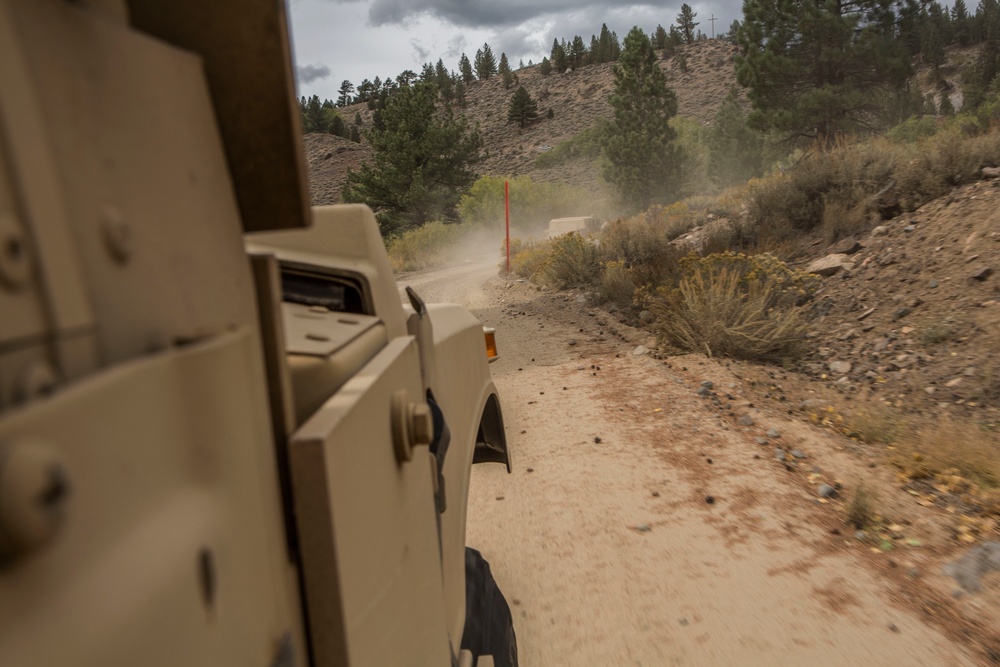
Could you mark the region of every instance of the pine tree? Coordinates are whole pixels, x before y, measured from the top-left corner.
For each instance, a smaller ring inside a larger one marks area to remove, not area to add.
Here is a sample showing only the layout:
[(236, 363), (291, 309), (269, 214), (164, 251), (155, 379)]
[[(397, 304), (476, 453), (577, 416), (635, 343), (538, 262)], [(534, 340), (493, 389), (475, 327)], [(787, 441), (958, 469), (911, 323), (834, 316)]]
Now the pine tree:
[(646, 209), (651, 202), (665, 202), (675, 197), (680, 178), (681, 153), (675, 142), (675, 132), (668, 123), (677, 111), (676, 96), (667, 85), (665, 74), (658, 64), (656, 55), (648, 38), (639, 27), (634, 27), (626, 37), (619, 62), (614, 67), (614, 91), (610, 99), (613, 115), (602, 133), (601, 145), (607, 162), (604, 172), (605, 178), (614, 185), (622, 201), (638, 210)]
[(400, 73), (396, 78), (396, 83), (400, 89), (407, 88), (411, 86), (418, 78), (417, 74), (411, 70), (407, 69)]
[(937, 30), (942, 47), (946, 46), (953, 43), (955, 39), (954, 30), (948, 9), (934, 0), (927, 7), (927, 13), (929, 21), (934, 25)]
[(930, 65), (936, 70), (939, 66), (943, 64), (945, 59), (944, 45), (937, 25), (933, 22), (929, 20), (924, 22), (921, 29), (920, 42), (920, 50), (924, 61)]
[(372, 162), (348, 173), (343, 192), (344, 201), (350, 203), (366, 203), (376, 212), (382, 232), (387, 235), (434, 220), (454, 220), (457, 216), (456, 208), (461, 195), (475, 179), (474, 167), (481, 159), (482, 139), (477, 131), (470, 131), (463, 120), (456, 120), (450, 111), (439, 112), (435, 110), (436, 91), (433, 86), (417, 83), (400, 91), (388, 99), (381, 118), (382, 129), (372, 128), (365, 134), (373, 150)]
[(494, 54), (488, 43), (484, 43), (483, 48), (477, 51), (475, 58), (474, 66), (476, 75), (479, 80), (484, 80), (488, 79), (497, 73), (497, 66)]
[(373, 86), (372, 82), (365, 78), (357, 87), (357, 95), (355, 101), (359, 103), (368, 102), (373, 93)]
[(356, 112), (354, 120), (354, 124), (359, 127), (363, 125), (363, 121), (360, 112)]
[(682, 4), (680, 12), (677, 17), (677, 23), (686, 43), (691, 45), (695, 40), (695, 29), (700, 23), (693, 21), (697, 15), (687, 3)]
[(341, 85), (338, 91), (338, 96), (337, 105), (341, 107), (347, 106), (352, 103), (352, 94), (354, 91), (354, 87), (350, 80), (344, 80)]
[(891, 0), (856, 0), (851, 4), (801, 2), (797, 12), (778, 12), (771, 0), (745, 0), (744, 21), (739, 31), (740, 53), (737, 57), (737, 79), (746, 88), (753, 107), (749, 120), (750, 127), (761, 131), (776, 130), (788, 138), (820, 138), (824, 143), (843, 133), (867, 130), (871, 117), (880, 111), (877, 103), (886, 91), (897, 91), (910, 75), (910, 61), (905, 49), (895, 41)]
[(951, 12), (951, 19), (953, 26), (955, 39), (960, 46), (967, 46), (970, 42), (969, 14), (964, 0), (955, 0)]
[(662, 26), (658, 24), (653, 34), (652, 43), (654, 48), (660, 50), (667, 48), (667, 41), (668, 37), (667, 32)]
[(453, 98), (454, 94), (454, 84), (455, 78), (447, 69), (444, 64), (443, 59), (439, 59), (435, 66), (435, 82), (442, 98), (447, 102)]
[(425, 83), (436, 87), (437, 83), (437, 78), (434, 66), (430, 63), (425, 63), (422, 68), (421, 73), (419, 78), (422, 83)]
[(684, 44), (684, 36), (676, 26), (671, 25), (668, 31), (667, 46), (664, 52), (664, 57), (668, 58), (673, 56), (678, 50), (680, 46)]
[(555, 38), (554, 40), (551, 55), (551, 63), (553, 68), (556, 73), (561, 74), (566, 71), (568, 65), (567, 60), (567, 55), (564, 47)]
[(610, 62), (616, 62), (619, 60), (621, 53), (621, 44), (615, 31), (611, 31), (610, 35), (611, 51)]
[(761, 174), (763, 143), (762, 137), (747, 127), (746, 116), (740, 103), (736, 90), (732, 89), (724, 99), (715, 116), (707, 141), (709, 150), (708, 167), (710, 177), (721, 185), (728, 185), (742, 182)]
[(569, 66), (572, 71), (586, 63), (587, 53), (586, 47), (581, 36), (575, 36), (572, 40), (569, 57)]
[(498, 68), (498, 72), (503, 81), (505, 89), (509, 89), (513, 82), (514, 76), (505, 53), (502, 52)]
[(472, 66), (470, 61), (463, 52), (459, 61), (459, 70), (463, 83), (467, 84), (475, 80), (475, 77)]
[(726, 40), (734, 44), (738, 44), (738, 38), (741, 25), (738, 20), (734, 20), (730, 26), (729, 31)]
[(544, 57), (543, 58), (539, 66), (539, 72), (544, 76), (546, 76), (552, 72), (552, 66), (548, 58)]
[(303, 133), (308, 133), (325, 132), (327, 128), (325, 119), (323, 106), (318, 96), (314, 95), (307, 100), (304, 96), (300, 101), (300, 110), (302, 119)]
[(999, 85), (1000, 69), (1000, 2), (996, 0), (981, 0), (975, 17), (973, 37), (978, 35), (982, 42), (979, 54), (973, 67), (964, 76), (964, 90), (963, 109), (975, 109), (986, 101), (990, 93), (990, 89)]
[(896, 10), (898, 16), (896, 22), (898, 35), (897, 39), (902, 42), (911, 56), (920, 52), (920, 36), (922, 24), (922, 9), (921, 0), (898, 0)]
[(615, 39), (605, 22), (602, 26), (598, 42), (596, 62), (601, 63), (611, 62), (615, 60)]
[(524, 128), (528, 122), (538, 117), (537, 104), (531, 97), (524, 86), (520, 86), (514, 94), (512, 95), (508, 110), (508, 122), (518, 122), (520, 127)]
[(331, 108), (326, 110), (326, 125), (328, 133), (345, 138), (349, 138), (350, 134), (348, 128), (342, 116), (334, 109)]
[(361, 135), (359, 130), (357, 126), (351, 126), (349, 134), (349, 139), (356, 143), (361, 143)]

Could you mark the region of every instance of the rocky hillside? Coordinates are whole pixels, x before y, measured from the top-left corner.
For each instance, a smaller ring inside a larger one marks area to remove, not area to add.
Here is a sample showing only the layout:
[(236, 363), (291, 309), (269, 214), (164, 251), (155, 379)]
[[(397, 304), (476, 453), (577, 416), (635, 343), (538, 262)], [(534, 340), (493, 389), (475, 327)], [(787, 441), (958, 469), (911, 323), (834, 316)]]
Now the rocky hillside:
[[(592, 158), (572, 160), (547, 169), (537, 169), (535, 157), (593, 126), (601, 119), (610, 117), (609, 96), (613, 87), (612, 64), (599, 64), (559, 74), (542, 75), (537, 65), (516, 70), (518, 81), (538, 103), (540, 115), (534, 123), (523, 129), (507, 121), (508, 102), (516, 87), (506, 90), (500, 77), (470, 84), (467, 93), (467, 108), (455, 110), (482, 131), (488, 156), (479, 169), (485, 175), (528, 175), (539, 181), (576, 184), (598, 191), (605, 186)], [(660, 61), (678, 98), (679, 114), (705, 124), (711, 120), (730, 87), (736, 84), (732, 60), (737, 48), (721, 40), (709, 40), (683, 47), (674, 57)], [(338, 202), (346, 169), (370, 158), (370, 149), (330, 135), (305, 135), (313, 204)], [(350, 124), (360, 115), (363, 129), (371, 126), (372, 114), (365, 103), (342, 108), (344, 119)], [(682, 53), (687, 62), (687, 72), (682, 72), (678, 62)], [(545, 116), (550, 108), (554, 114), (551, 120)]]
[(995, 424), (1000, 422), (1000, 182), (996, 170), (986, 170), (994, 178), (966, 185), (916, 211), (885, 222), (863, 238), (845, 240), (825, 249), (815, 246), (827, 276), (817, 298), (817, 318), (811, 335), (816, 348), (801, 369), (815, 380), (845, 393), (890, 402), (904, 411), (929, 415), (943, 411)]
[(341, 189), (349, 168), (356, 169), (362, 164), (371, 160), (372, 150), (366, 143), (359, 144), (335, 135), (317, 133), (305, 135), (304, 140), (306, 158), (309, 176), (311, 201), (313, 205), (323, 205), (339, 203), (341, 199)]

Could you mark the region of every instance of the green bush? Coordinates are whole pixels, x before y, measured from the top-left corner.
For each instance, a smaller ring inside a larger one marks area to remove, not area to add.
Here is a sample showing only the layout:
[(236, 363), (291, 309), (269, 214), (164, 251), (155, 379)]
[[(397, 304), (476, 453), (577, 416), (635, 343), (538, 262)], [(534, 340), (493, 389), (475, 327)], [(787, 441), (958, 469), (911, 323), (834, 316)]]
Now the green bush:
[(924, 115), (922, 116), (913, 116), (895, 126), (886, 133), (886, 138), (897, 143), (913, 143), (917, 141), (933, 135), (938, 131), (938, 123), (935, 117)]
[(583, 189), (563, 184), (536, 182), (526, 176), (510, 178), (491, 176), (483, 176), (474, 183), (467, 194), (461, 198), (458, 208), (461, 219), (466, 223), (482, 226), (496, 225), (499, 229), (505, 223), (504, 196), (504, 182), (509, 182), (511, 226), (527, 231), (542, 229), (550, 219), (575, 215), (593, 215), (598, 212), (590, 210), (581, 210), (581, 203), (590, 201), (588, 193)]
[(397, 271), (413, 271), (444, 263), (447, 259), (447, 253), (455, 243), (472, 229), (471, 225), (461, 224), (447, 224), (435, 221), (407, 231), (390, 239), (386, 245), (392, 267)]
[(595, 160), (601, 153), (600, 140), (600, 129), (595, 127), (583, 131), (566, 140), (561, 142), (551, 149), (538, 155), (535, 159), (535, 167), (542, 169), (558, 166), (570, 160), (580, 158)]

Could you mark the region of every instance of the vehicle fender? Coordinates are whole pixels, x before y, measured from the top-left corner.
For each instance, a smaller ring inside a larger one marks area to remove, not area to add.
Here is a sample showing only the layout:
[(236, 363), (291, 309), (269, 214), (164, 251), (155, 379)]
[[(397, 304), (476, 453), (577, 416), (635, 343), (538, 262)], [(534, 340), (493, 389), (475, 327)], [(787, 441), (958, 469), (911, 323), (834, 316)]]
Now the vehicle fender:
[(462, 306), (451, 304), (427, 304), (427, 313), (433, 328), (434, 363), (433, 384), (428, 390), (441, 409), (451, 432), (451, 441), (442, 471), (445, 482), (446, 511), (441, 517), (442, 558), (449, 628), (454, 638), (461, 638), (465, 618), (465, 557), (466, 517), (470, 475), (484, 413), (501, 420), (499, 398), (490, 374), (481, 322)]

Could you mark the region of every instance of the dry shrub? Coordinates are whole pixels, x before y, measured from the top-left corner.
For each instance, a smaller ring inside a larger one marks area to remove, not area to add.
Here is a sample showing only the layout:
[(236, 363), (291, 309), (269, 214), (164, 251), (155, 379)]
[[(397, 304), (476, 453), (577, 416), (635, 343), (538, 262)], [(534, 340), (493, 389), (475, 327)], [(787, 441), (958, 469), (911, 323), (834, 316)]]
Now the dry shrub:
[(702, 257), (690, 256), (682, 260), (682, 276), (676, 288), (660, 287), (650, 306), (655, 319), (654, 327), (667, 344), (680, 349), (750, 360), (775, 361), (798, 356), (804, 348), (807, 321), (800, 303), (816, 289), (816, 278), (794, 270), (772, 256), (724, 253)]
[(946, 320), (942, 322), (932, 322), (920, 328), (917, 333), (917, 338), (923, 346), (928, 347), (942, 343), (950, 339), (955, 335), (957, 328), (953, 321)]
[(678, 238), (691, 230), (696, 226), (697, 220), (689, 203), (703, 208), (703, 203), (699, 204), (693, 198), (680, 202), (676, 202), (667, 206), (653, 205), (643, 214), (637, 217), (645, 220), (650, 227), (656, 230), (657, 234), (668, 241)]
[(952, 470), (964, 477), (990, 487), (1000, 486), (1000, 436), (970, 421), (960, 421), (945, 417), (931, 424), (912, 429), (901, 435), (896, 445), (896, 463), (913, 477), (932, 477), (937, 474)]
[(611, 302), (623, 310), (632, 306), (636, 289), (632, 276), (632, 270), (625, 266), (623, 261), (613, 261), (602, 264), (600, 278), (597, 287), (598, 294), (602, 301)]
[[(813, 151), (802, 158), (786, 172), (750, 182), (749, 205), (752, 218), (758, 222), (768, 222), (772, 232), (784, 237), (792, 233), (809, 231), (824, 223), (824, 212), (829, 205), (836, 205), (842, 211), (830, 213), (831, 231), (836, 232), (834, 213), (851, 213), (855, 221), (860, 219), (867, 222), (867, 209), (873, 208), (873, 203), (866, 203), (891, 182), (900, 149), (887, 141), (872, 138), (862, 143), (849, 144), (845, 141), (826, 151)], [(857, 207), (863, 207), (860, 212), (854, 212)]]
[(550, 249), (549, 259), (543, 269), (544, 282), (561, 289), (584, 286), (598, 282), (600, 278), (600, 266), (596, 244), (574, 232), (562, 235), (549, 241)]
[(874, 211), (874, 199), (856, 187), (849, 194), (832, 198), (824, 201), (821, 225), (824, 236), (827, 243), (832, 243), (840, 239), (863, 234), (878, 224), (880, 219)]
[(846, 521), (861, 531), (874, 523), (876, 512), (876, 506), (878, 501), (877, 494), (861, 480), (855, 486), (846, 506)]
[[(511, 272), (526, 279), (534, 281), (540, 280), (549, 261), (551, 252), (551, 245), (550, 241), (530, 242), (515, 238), (511, 240), (510, 252), (511, 258)], [(500, 260), (500, 270), (504, 271), (506, 267), (506, 258)]]
[(678, 262), (683, 255), (682, 251), (670, 243), (674, 236), (674, 227), (656, 221), (650, 222), (639, 216), (635, 218), (618, 220), (610, 224), (601, 235), (600, 250), (601, 259), (605, 264), (620, 263), (622, 267), (629, 270), (633, 283), (637, 286), (655, 287), (663, 284), (675, 282), (678, 268)]
[(905, 208), (912, 210), (937, 197), (944, 195), (953, 187), (976, 180), (981, 177), (980, 171), (982, 166), (995, 166), (1000, 158), (1000, 130), (976, 136), (966, 136), (959, 128), (955, 127), (908, 147), (894, 175), (900, 201)]

